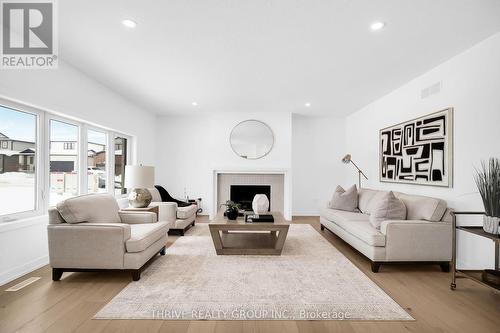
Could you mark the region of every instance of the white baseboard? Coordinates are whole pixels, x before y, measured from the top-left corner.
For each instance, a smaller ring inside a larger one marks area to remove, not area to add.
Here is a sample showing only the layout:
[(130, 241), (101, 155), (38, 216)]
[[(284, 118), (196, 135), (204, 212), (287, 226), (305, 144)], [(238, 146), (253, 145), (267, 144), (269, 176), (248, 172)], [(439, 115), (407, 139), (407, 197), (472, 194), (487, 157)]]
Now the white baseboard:
[(48, 256), (43, 256), (29, 262), (16, 267), (5, 272), (0, 273), (0, 287), (22, 276), (35, 270), (48, 264), (49, 260)]

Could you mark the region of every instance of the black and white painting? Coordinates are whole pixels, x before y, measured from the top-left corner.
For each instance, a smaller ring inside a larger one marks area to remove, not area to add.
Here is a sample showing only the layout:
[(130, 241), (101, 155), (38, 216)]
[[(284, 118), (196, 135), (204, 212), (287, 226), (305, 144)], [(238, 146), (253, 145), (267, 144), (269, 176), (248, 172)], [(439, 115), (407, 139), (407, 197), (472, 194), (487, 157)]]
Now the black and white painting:
[(444, 110), (380, 130), (380, 181), (387, 182), (405, 183), (452, 187), (452, 169), (453, 109), (449, 108)]

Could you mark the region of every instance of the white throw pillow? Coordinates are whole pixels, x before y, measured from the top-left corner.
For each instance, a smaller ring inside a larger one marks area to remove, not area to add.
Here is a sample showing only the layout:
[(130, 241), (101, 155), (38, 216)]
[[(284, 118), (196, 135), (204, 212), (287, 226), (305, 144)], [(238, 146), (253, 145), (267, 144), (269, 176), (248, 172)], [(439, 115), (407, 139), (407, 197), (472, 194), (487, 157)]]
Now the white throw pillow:
[(384, 195), (378, 199), (376, 203), (373, 204), (373, 209), (370, 215), (370, 222), (375, 228), (380, 229), (381, 223), (386, 220), (406, 220), (406, 207), (402, 200), (397, 198), (391, 190)]
[(335, 191), (329, 204), (329, 208), (353, 212), (353, 211), (357, 211), (358, 201), (358, 195), (356, 185), (354, 185), (346, 191), (341, 186), (337, 186)]

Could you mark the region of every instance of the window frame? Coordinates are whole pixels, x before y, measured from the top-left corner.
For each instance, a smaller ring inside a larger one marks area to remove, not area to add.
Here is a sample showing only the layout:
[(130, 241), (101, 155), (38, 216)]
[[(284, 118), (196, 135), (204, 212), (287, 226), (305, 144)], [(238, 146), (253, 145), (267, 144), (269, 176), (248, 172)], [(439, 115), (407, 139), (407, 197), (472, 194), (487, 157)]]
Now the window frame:
[[(81, 156), (82, 152), (81, 147), (81, 131), (82, 133), (81, 125), (79, 122), (57, 115), (46, 113), (47, 142), (48, 148), (47, 154), (46, 156), (47, 160), (46, 164), (47, 172), (47, 183), (45, 184), (45, 188), (47, 195), (47, 209), (51, 207), (50, 204), (50, 150), (51, 138), (50, 123), (52, 120), (58, 122), (66, 124), (77, 127), (77, 139), (75, 143), (76, 144), (77, 162), (76, 171), (77, 169), (77, 195), (82, 195), (81, 188), (82, 181), (81, 178)], [(64, 145), (62, 150), (65, 150)]]
[(0, 106), (17, 112), (29, 114), (35, 116), (35, 166), (34, 197), (34, 209), (25, 211), (2, 215), (0, 215), (0, 223), (10, 222), (42, 215), (44, 210), (45, 202), (43, 187), (40, 182), (40, 178), (45, 172), (43, 157), (44, 153), (43, 137), (41, 129), (44, 123), (44, 113), (37, 110), (31, 107), (22, 105), (22, 104), (10, 101), (0, 100)]
[(85, 168), (86, 176), (85, 174), (86, 186), (86, 193), (88, 193), (88, 178), (87, 180), (88, 172), (88, 160), (87, 156), (88, 152), (88, 145), (89, 141), (88, 136), (88, 131), (92, 131), (97, 132), (104, 133), (106, 137), (105, 142), (106, 147), (105, 153), (106, 171), (106, 179), (105, 188), (106, 192), (90, 192), (93, 193), (108, 193), (113, 194), (109, 190), (109, 165), (110, 161), (109, 148), (109, 138), (113, 132), (95, 126), (89, 125), (85, 125), (86, 145), (84, 150), (86, 155), (85, 161), (86, 165)]
[(112, 191), (113, 195), (117, 198), (126, 198), (128, 195), (129, 189), (126, 189), (125, 193), (120, 193), (118, 196), (115, 192), (115, 186), (114, 182), (115, 176), (115, 154), (116, 148), (114, 144), (116, 136), (127, 140), (126, 151), (127, 160), (125, 161), (125, 165), (131, 161), (132, 157), (131, 153), (132, 151), (131, 146), (132, 140), (132, 136), (126, 135), (122, 133), (117, 132), (113, 132), (111, 137), (109, 137), (113, 144), (112, 149), (109, 149), (110, 153), (112, 156), (113, 167), (111, 172), (112, 176)]
[(87, 130), (92, 130), (105, 133), (107, 137), (106, 142), (106, 193), (112, 195), (117, 198), (122, 198), (127, 196), (127, 194), (115, 195), (114, 180), (115, 151), (114, 142), (114, 137), (121, 137), (127, 139), (127, 162), (132, 163), (134, 156), (133, 157), (132, 143), (135, 138), (122, 132), (111, 130), (104, 127), (96, 126), (84, 121), (76, 120), (72, 117), (56, 114), (50, 111), (13, 101), (0, 97), (0, 107), (4, 107), (15, 111), (34, 115), (36, 117), (35, 136), (35, 182), (34, 187), (35, 205), (34, 210), (9, 214), (0, 215), (0, 226), (10, 222), (14, 223), (29, 218), (46, 215), (50, 205), (50, 121), (53, 120), (77, 126), (78, 130), (78, 135), (76, 145), (78, 157), (78, 163), (77, 167), (78, 177), (77, 183), (78, 191), (78, 195), (87, 194), (88, 188), (87, 170), (88, 166), (87, 156), (88, 146)]

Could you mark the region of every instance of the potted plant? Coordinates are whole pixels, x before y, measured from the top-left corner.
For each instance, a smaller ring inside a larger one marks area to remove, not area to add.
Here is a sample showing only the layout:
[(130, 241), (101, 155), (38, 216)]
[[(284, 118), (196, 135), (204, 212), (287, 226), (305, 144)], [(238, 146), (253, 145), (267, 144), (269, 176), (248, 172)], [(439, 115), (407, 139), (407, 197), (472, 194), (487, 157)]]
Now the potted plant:
[(483, 160), (481, 170), (476, 170), (475, 181), (481, 195), (485, 210), (485, 215), (483, 218), (483, 228), (486, 233), (498, 234), (500, 219), (500, 160), (497, 158), (490, 158), (487, 165)]
[(229, 200), (225, 202), (227, 203), (221, 204), (221, 206), (225, 206), (226, 208), (225, 214), (229, 220), (236, 220), (239, 214), (239, 211), (240, 205), (233, 202), (234, 201)]

